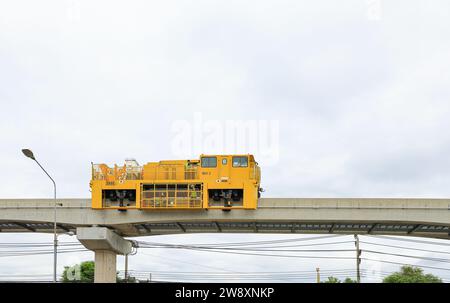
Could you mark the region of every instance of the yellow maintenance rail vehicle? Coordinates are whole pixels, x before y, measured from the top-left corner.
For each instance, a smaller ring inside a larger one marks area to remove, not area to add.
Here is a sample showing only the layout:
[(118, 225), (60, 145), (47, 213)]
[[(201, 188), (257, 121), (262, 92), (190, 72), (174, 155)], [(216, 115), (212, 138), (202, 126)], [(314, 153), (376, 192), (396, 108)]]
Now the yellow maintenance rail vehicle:
[(92, 164), (92, 179), (90, 183), (92, 194), (92, 209), (116, 209), (120, 210), (135, 209), (145, 210), (180, 209), (220, 209), (224, 210), (239, 209), (256, 209), (261, 190), (260, 185), (260, 169), (253, 155), (201, 155), (199, 160), (172, 160), (156, 162), (150, 162), (141, 166), (133, 159), (125, 160), (124, 166), (109, 167), (105, 164)]

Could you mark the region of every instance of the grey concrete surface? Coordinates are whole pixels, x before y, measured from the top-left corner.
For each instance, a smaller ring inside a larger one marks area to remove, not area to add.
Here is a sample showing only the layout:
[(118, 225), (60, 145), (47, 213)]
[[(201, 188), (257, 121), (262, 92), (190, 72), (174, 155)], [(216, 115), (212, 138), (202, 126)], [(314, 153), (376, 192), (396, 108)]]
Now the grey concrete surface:
[[(340, 199), (329, 198), (325, 199), (315, 198), (264, 198), (259, 200), (258, 210), (234, 210), (227, 212), (216, 210), (131, 210), (124, 212), (113, 210), (91, 210), (89, 199), (58, 199), (57, 219), (59, 231), (74, 230), (78, 227), (100, 226), (107, 227), (122, 236), (142, 236), (160, 234), (215, 232), (307, 233), (342, 233), (347, 234), (364, 233), (422, 236), (428, 237), (449, 238), (450, 226), (450, 199)], [(53, 219), (52, 207), (54, 202), (50, 199), (2, 199), (0, 203), (0, 232), (51, 232)]]

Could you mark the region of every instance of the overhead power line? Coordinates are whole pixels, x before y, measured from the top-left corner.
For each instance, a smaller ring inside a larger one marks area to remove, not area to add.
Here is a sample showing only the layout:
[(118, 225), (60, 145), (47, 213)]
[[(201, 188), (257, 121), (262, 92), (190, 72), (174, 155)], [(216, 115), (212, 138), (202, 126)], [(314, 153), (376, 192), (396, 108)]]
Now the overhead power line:
[[(298, 258), (319, 259), (355, 259), (351, 257), (343, 257), (335, 256), (337, 257), (329, 256), (306, 255), (308, 256), (291, 255), (269, 254), (263, 254), (251, 253), (232, 251), (225, 251), (213, 249), (191, 248), (185, 248), (193, 251), (210, 252), (216, 253), (231, 254), (248, 255), (259, 256), (280, 257), (294, 258)], [(349, 250), (352, 251), (354, 250)]]
[(439, 270), (450, 271), (450, 268), (437, 267), (433, 266), (421, 265), (406, 263), (397, 262), (385, 260), (378, 259), (364, 258), (360, 258), (363, 260), (369, 261), (386, 263), (391, 264), (406, 266), (409, 266), (423, 268), (435, 269)]
[[(50, 251), (27, 251), (11, 253), (0, 253), (0, 257), (16, 257), (20, 256), (39, 255), (52, 254), (55, 252), (48, 250)], [(83, 249), (69, 249), (67, 250), (59, 250), (58, 253), (65, 253), (82, 252), (86, 252), (91, 250)]]
[(371, 250), (362, 250), (367, 253), (372, 253), (377, 254), (394, 256), (408, 258), (413, 258), (417, 259), (433, 261), (433, 262), (437, 262), (450, 263), (450, 259), (435, 258), (431, 257), (417, 256), (400, 254), (390, 253), (377, 251)]
[[(274, 244), (279, 243), (300, 242), (318, 240), (326, 239), (331, 238), (342, 237), (342, 235), (327, 235), (325, 236), (321, 236), (305, 238), (295, 238), (275, 240), (261, 241), (234, 242), (214, 243), (190, 244), (188, 246), (200, 246), (204, 247), (209, 246), (242, 246), (259, 245)], [(175, 244), (166, 243), (152, 242), (138, 241), (139, 244), (156, 245), (164, 246), (165, 245), (177, 245)], [(182, 245), (184, 244), (179, 244)]]
[(446, 246), (450, 246), (450, 243), (435, 242), (423, 240), (414, 239), (398, 238), (393, 238), (389, 236), (376, 235), (364, 235), (364, 237), (376, 238), (394, 241), (410, 242), (424, 244), (433, 245)]
[(378, 243), (374, 243), (370, 242), (360, 241), (360, 243), (364, 243), (364, 244), (380, 246), (393, 248), (397, 248), (401, 249), (419, 251), (432, 253), (449, 254), (450, 254), (450, 251), (438, 251), (434, 250), (422, 249), (410, 247), (394, 245), (382, 244)]

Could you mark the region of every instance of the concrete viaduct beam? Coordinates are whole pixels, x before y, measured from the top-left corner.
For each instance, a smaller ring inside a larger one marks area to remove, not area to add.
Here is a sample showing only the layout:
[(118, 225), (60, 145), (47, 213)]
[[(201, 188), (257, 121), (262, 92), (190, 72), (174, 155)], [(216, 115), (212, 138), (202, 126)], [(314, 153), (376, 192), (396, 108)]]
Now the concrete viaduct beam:
[(77, 238), (86, 248), (95, 252), (95, 268), (94, 283), (116, 283), (116, 274), (117, 254), (124, 255), (130, 254), (132, 250), (132, 243), (122, 238), (112, 231), (105, 227), (79, 227), (77, 230)]
[[(123, 237), (132, 237), (164, 234), (217, 232), (300, 233), (373, 234), (415, 236), (450, 239), (450, 199), (365, 199), (353, 198), (349, 199), (337, 198), (263, 198), (258, 201), (258, 210), (233, 210), (229, 213), (218, 210), (146, 210), (131, 209), (125, 212), (114, 210), (92, 210), (90, 199), (58, 199), (57, 219), (59, 232), (75, 231), (77, 227), (103, 226)], [(0, 199), (0, 232), (53, 232), (53, 199)]]

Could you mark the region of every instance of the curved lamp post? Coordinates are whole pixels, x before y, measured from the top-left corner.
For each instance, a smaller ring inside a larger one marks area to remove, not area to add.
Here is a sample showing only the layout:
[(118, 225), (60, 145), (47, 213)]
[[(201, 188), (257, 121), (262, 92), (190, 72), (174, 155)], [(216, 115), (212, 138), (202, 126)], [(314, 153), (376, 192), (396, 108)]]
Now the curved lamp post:
[(53, 275), (53, 282), (56, 283), (57, 279), (57, 232), (56, 211), (57, 206), (56, 197), (56, 184), (54, 180), (41, 165), (36, 159), (33, 153), (30, 149), (22, 149), (23, 154), (27, 157), (35, 161), (50, 179), (52, 181), (54, 188), (54, 239), (53, 243), (54, 249), (54, 254)]

